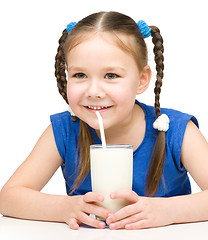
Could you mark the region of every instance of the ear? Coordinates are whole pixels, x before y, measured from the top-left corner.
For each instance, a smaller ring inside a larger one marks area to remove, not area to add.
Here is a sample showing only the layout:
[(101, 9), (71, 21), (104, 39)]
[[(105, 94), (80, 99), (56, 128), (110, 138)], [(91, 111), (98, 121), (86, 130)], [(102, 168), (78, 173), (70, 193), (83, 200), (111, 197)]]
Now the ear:
[(143, 69), (140, 75), (139, 83), (138, 86), (137, 91), (137, 95), (138, 95), (142, 93), (148, 88), (151, 78), (151, 70), (149, 66), (147, 64)]

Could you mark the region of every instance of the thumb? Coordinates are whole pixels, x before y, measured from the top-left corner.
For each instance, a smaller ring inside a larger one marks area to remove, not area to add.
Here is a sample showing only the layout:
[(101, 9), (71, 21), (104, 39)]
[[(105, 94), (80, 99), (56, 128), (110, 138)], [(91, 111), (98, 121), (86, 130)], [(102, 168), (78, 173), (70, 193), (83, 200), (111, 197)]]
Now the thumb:
[(113, 191), (110, 195), (111, 199), (117, 199), (122, 198), (127, 200), (131, 203), (136, 203), (139, 199), (140, 198), (134, 191), (126, 189), (121, 189), (123, 190), (118, 190), (114, 192)]
[(74, 218), (70, 218), (68, 222), (67, 223), (71, 229), (76, 230), (78, 230), (79, 226), (78, 220)]

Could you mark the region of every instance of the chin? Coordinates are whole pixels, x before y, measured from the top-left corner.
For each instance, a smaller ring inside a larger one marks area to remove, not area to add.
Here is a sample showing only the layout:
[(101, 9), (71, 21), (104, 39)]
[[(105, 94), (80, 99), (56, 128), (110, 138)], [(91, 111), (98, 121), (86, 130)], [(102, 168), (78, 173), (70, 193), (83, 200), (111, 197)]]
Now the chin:
[(90, 126), (92, 128), (96, 130), (99, 130), (99, 123), (98, 123), (91, 121), (83, 121)]
[[(93, 122), (86, 122), (90, 127), (97, 131), (100, 131), (99, 123)], [(106, 131), (108, 129), (104, 124), (104, 131)]]

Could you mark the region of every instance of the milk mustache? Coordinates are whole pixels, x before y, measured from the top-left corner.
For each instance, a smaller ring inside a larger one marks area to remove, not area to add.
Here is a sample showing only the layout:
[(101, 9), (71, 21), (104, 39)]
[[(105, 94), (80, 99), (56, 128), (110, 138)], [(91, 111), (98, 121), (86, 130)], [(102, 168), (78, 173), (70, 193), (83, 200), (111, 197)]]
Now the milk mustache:
[(114, 212), (129, 204), (126, 200), (122, 199), (110, 199), (110, 193), (117, 190), (124, 189), (132, 189), (133, 169), (133, 145), (122, 144), (120, 145), (107, 145), (106, 148), (103, 148), (102, 145), (90, 145), (90, 159), (91, 171), (92, 191), (102, 194), (105, 198), (104, 202), (98, 204)]

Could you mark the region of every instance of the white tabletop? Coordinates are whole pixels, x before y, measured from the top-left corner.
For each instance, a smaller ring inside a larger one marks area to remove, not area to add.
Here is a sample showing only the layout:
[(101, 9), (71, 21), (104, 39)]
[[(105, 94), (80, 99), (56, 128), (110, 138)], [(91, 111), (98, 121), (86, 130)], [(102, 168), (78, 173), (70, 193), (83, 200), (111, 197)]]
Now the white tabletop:
[(135, 240), (133, 239), (146, 240), (150, 239), (169, 240), (175, 239), (173, 240), (187, 239), (189, 240), (208, 239), (208, 222), (204, 222), (184, 224), (179, 224), (156, 228), (139, 230), (127, 230), (123, 229), (119, 230), (101, 229), (96, 229), (85, 226), (80, 227), (79, 230), (71, 230), (66, 224), (62, 223), (44, 222), (23, 220), (5, 217), (0, 217), (0, 239), (3, 240), (41, 240), (45, 239), (54, 240), (52, 239), (71, 240), (79, 239), (88, 240), (92, 240), (96, 239), (103, 240), (126, 240), (128, 239)]

